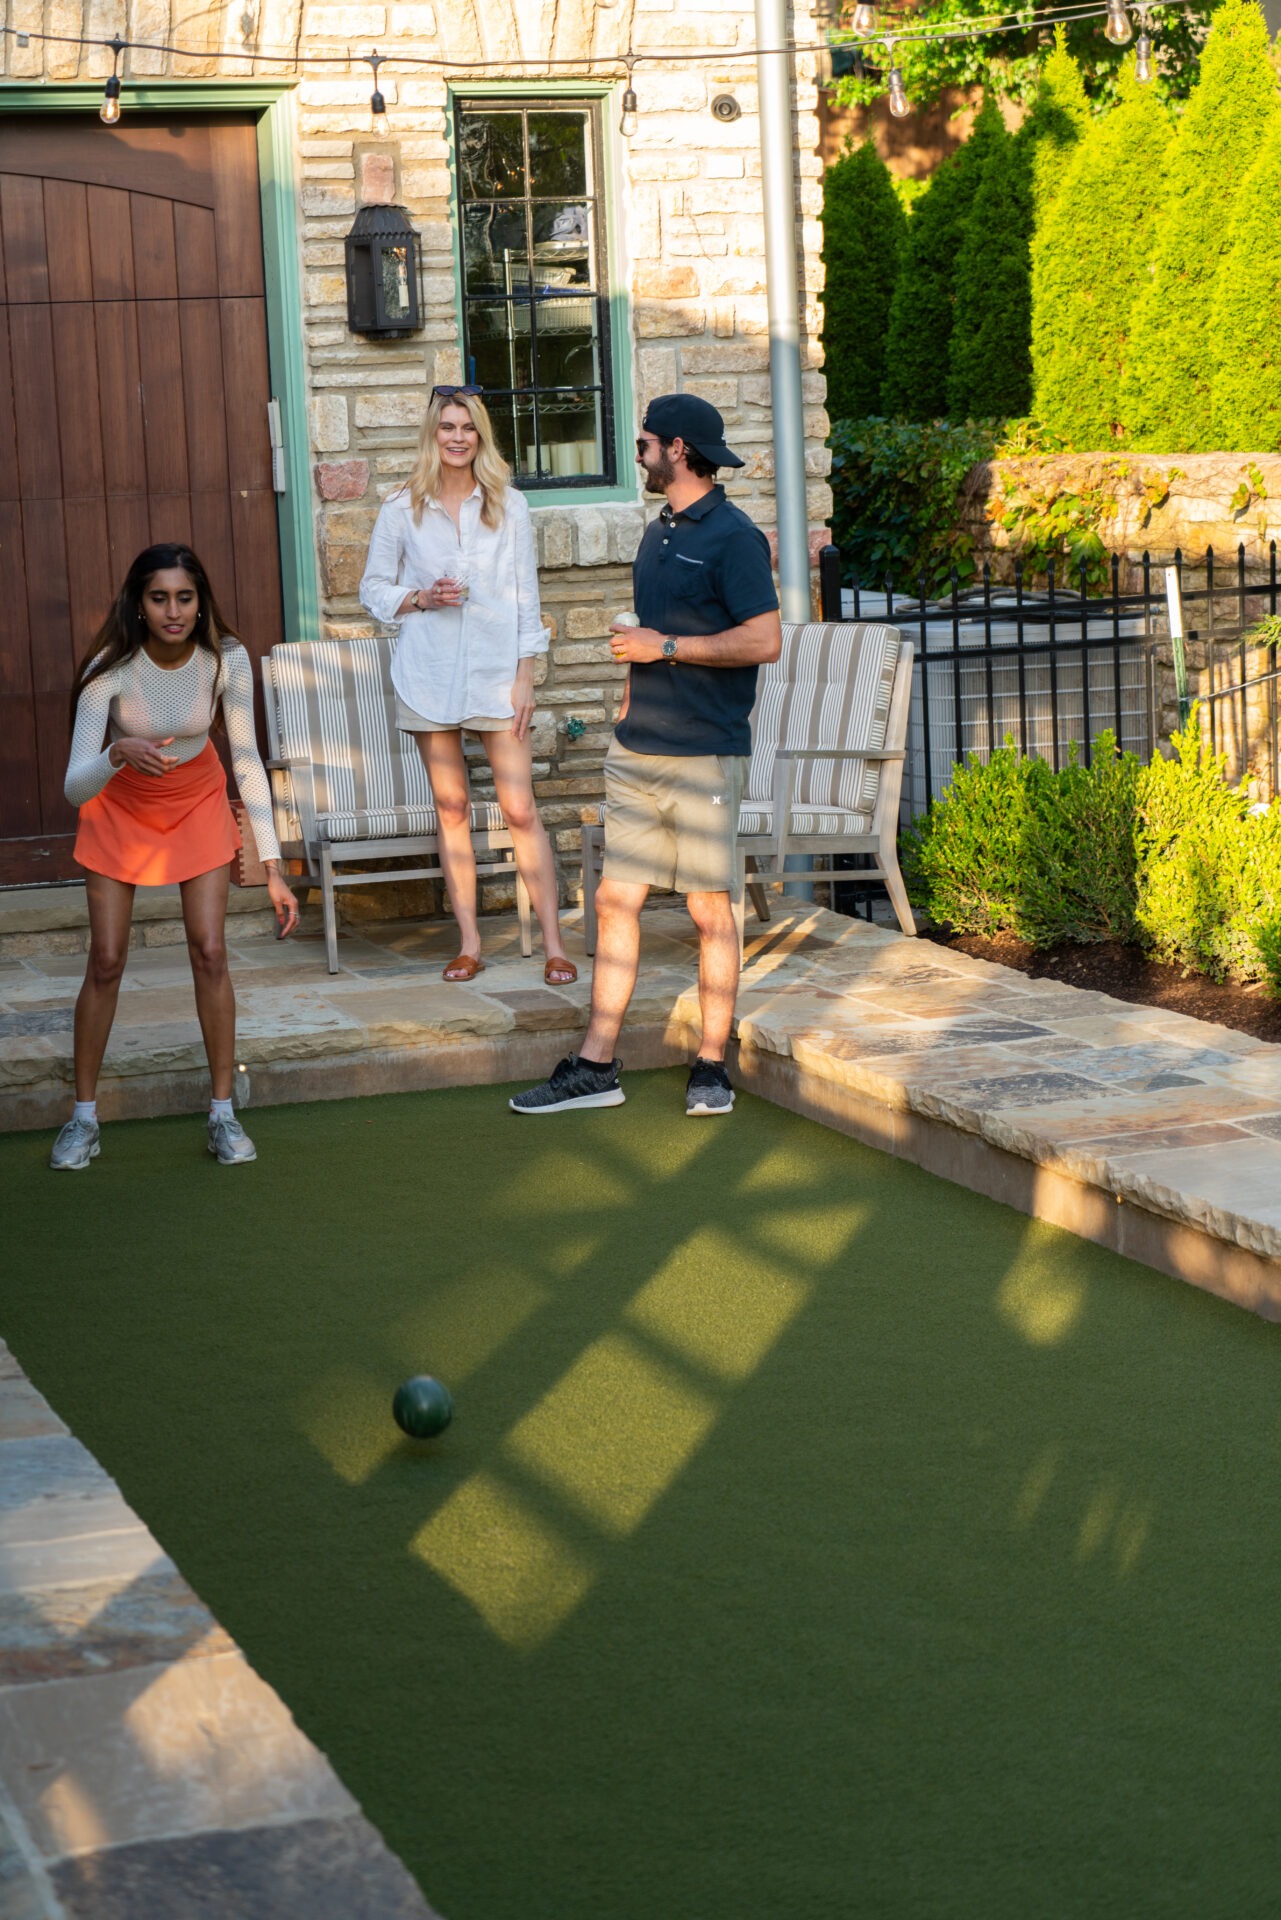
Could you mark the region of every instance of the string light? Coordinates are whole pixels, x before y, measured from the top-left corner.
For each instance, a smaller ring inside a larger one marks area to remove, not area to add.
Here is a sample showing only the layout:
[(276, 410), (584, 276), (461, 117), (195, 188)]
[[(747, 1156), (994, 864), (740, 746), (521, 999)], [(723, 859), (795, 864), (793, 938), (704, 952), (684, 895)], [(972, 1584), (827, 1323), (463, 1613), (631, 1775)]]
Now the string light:
[(367, 58), (372, 70), (374, 86), (370, 101), (371, 131), (375, 137), (384, 137), (388, 131), (388, 124), (386, 102), (379, 85), (379, 68), (384, 58), (375, 49)]
[(629, 139), (634, 136), (638, 128), (639, 109), (637, 96), (632, 83), (635, 56), (629, 53), (625, 60), (627, 83), (622, 96), (619, 129), (622, 136)]
[(877, 13), (875, 5), (863, 3), (856, 6), (854, 12), (852, 22), (853, 29), (857, 32), (870, 33), (875, 31), (877, 24)]
[(1138, 82), (1146, 84), (1151, 81), (1153, 44), (1150, 32), (1150, 22), (1146, 9), (1141, 9), (1139, 13), (1140, 31), (1136, 44), (1135, 78)]
[(1131, 39), (1133, 32), (1126, 5), (1124, 0), (1109, 0), (1104, 31), (1105, 38), (1113, 45), (1120, 47), (1127, 45)]
[(889, 39), (886, 43), (887, 55), (890, 62), (890, 69), (888, 79), (888, 98), (889, 110), (892, 116), (900, 119), (910, 115), (911, 105), (906, 92), (902, 74), (895, 55), (895, 40)]
[(119, 58), (125, 44), (116, 35), (108, 44), (113, 54), (113, 71), (106, 81), (103, 101), (98, 115), (105, 125), (112, 126), (118, 123), (121, 115), (121, 83), (118, 73)]

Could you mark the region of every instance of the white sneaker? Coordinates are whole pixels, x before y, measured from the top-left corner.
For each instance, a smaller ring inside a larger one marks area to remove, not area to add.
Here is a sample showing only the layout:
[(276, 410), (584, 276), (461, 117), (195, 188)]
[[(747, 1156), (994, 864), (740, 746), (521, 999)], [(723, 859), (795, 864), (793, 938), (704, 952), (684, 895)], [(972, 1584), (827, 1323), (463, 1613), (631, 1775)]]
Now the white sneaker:
[(242, 1164), (256, 1160), (256, 1148), (236, 1118), (215, 1118), (211, 1116), (209, 1123), (209, 1135), (208, 1150), (224, 1165)]
[(97, 1122), (72, 1118), (60, 1131), (51, 1152), (50, 1167), (54, 1170), (74, 1170), (87, 1167), (100, 1152), (99, 1126)]

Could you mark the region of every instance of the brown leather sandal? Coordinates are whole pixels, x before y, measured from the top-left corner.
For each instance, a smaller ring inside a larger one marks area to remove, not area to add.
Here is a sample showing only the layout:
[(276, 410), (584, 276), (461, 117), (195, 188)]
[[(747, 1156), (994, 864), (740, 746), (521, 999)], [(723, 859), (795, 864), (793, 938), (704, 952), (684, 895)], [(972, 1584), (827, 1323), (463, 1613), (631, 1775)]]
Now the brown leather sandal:
[(460, 953), (443, 971), (443, 977), (445, 981), (465, 983), (472, 980), (480, 971), (484, 970), (485, 963), (480, 958)]
[[(577, 967), (566, 956), (547, 956), (544, 969), (544, 979), (546, 984), (553, 986), (561, 986), (576, 983), (578, 976)], [(561, 977), (554, 978), (553, 974)]]

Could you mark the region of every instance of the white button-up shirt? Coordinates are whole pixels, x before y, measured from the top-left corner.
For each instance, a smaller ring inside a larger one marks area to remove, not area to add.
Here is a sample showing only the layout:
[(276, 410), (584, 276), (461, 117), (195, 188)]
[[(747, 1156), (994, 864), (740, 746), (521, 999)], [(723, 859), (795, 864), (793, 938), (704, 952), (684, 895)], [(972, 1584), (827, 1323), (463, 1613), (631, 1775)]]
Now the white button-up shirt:
[[(547, 651), (549, 634), (541, 619), (534, 541), (528, 503), (515, 488), (506, 489), (504, 521), (495, 529), (481, 521), (482, 496), (479, 484), (461, 504), (458, 527), (441, 503), (429, 498), (416, 525), (407, 488), (390, 495), (378, 514), (360, 589), (361, 602), (374, 619), (400, 628), (391, 668), (392, 683), (404, 704), (428, 720), (451, 727), (473, 718), (503, 719), (514, 715), (511, 691), (519, 659)], [(461, 562), (470, 595), (463, 605), (435, 611), (398, 610), (408, 591), (430, 588), (438, 578), (459, 576)]]

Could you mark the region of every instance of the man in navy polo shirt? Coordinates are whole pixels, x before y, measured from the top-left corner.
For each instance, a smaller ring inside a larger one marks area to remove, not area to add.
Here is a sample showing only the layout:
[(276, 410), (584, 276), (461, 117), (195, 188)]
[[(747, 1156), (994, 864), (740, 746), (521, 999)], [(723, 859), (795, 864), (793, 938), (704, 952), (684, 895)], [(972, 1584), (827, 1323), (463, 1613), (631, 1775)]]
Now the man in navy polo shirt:
[(581, 1052), (560, 1062), (547, 1082), (510, 1100), (517, 1113), (622, 1104), (615, 1045), (638, 972), (640, 913), (650, 886), (682, 891), (699, 934), (700, 1050), (687, 1087), (686, 1113), (704, 1115), (730, 1112), (735, 1096), (724, 1065), (737, 988), (741, 948), (733, 913), (738, 815), (751, 747), (749, 724), (759, 664), (777, 659), (782, 648), (779, 609), (765, 536), (714, 482), (717, 468), (744, 464), (726, 445), (720, 412), (693, 393), (657, 397), (647, 409), (636, 448), (647, 492), (666, 495), (665, 505), (647, 529), (633, 567), (638, 627), (613, 627), (612, 654), (630, 667), (622, 713), (606, 760), (605, 856), (597, 903), (598, 927), (590, 1022)]

